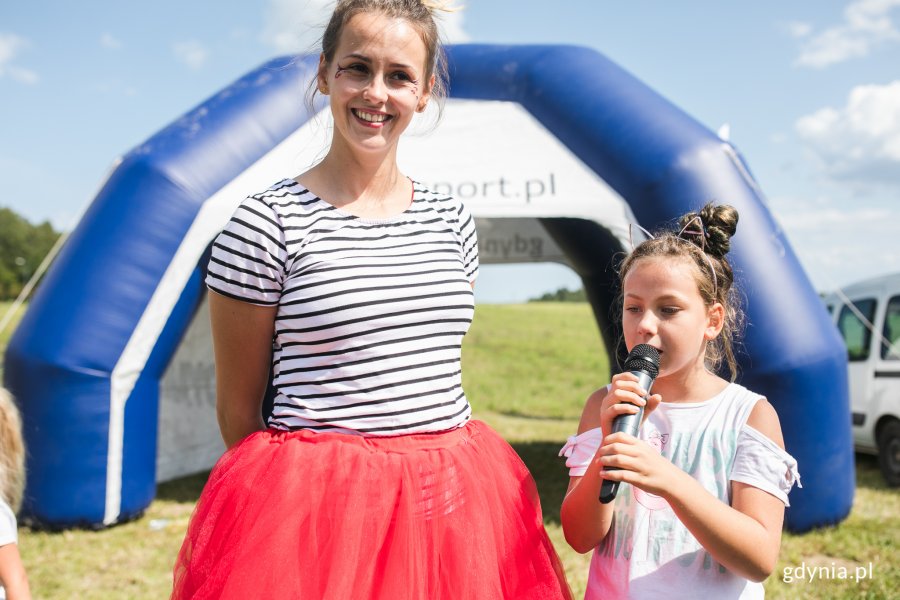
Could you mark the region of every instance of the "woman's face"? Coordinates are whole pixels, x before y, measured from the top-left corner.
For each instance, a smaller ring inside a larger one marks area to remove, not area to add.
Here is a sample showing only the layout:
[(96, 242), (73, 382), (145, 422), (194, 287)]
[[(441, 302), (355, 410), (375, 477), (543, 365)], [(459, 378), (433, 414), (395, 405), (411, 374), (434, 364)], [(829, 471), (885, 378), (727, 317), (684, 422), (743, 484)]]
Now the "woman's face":
[(350, 18), (342, 30), (333, 60), (328, 64), (321, 58), (319, 69), (319, 89), (330, 96), (330, 104), (335, 123), (335, 143), (346, 143), (353, 152), (373, 153), (395, 150), (400, 136), (409, 124), (415, 112), (423, 110), (428, 99), (433, 78), (427, 78), (425, 74), (427, 51), (419, 31), (406, 20), (388, 17), (379, 13), (359, 13)]
[(623, 329), (626, 345), (629, 350), (638, 344), (648, 344), (660, 351), (660, 378), (687, 369), (704, 369), (706, 343), (717, 336), (721, 329), (721, 305), (706, 306), (700, 294), (696, 281), (696, 267), (686, 260), (651, 258), (642, 258), (635, 263), (624, 278)]

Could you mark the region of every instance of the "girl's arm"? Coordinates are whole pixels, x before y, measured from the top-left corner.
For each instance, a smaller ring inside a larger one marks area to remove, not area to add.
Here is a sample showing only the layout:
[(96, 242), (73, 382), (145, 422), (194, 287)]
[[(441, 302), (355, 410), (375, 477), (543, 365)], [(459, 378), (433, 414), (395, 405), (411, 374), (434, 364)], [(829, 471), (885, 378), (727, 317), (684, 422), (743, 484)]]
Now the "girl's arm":
[(17, 544), (11, 543), (0, 546), (0, 583), (5, 588), (7, 600), (30, 600), (31, 597), (29, 585), (25, 569), (21, 560)]
[(272, 344), (276, 307), (261, 306), (239, 301), (211, 291), (208, 296), (216, 366), (217, 414), (220, 431), (226, 446), (230, 448), (250, 434), (265, 428), (261, 413), (262, 401), (266, 390), (271, 362)]
[[(780, 548), (784, 511), (784, 504), (777, 498), (757, 488), (738, 482), (732, 482), (732, 505), (728, 505), (712, 495), (691, 476), (679, 469), (649, 446), (630, 436), (615, 433), (598, 452), (604, 465), (620, 467), (624, 470), (607, 472), (608, 478), (628, 482), (644, 490), (664, 497), (680, 520), (715, 560), (734, 573), (756, 582), (765, 580), (775, 568)], [(759, 400), (746, 423), (784, 448), (778, 415), (767, 401)]]
[[(600, 489), (603, 481), (602, 468), (598, 453), (582, 477), (571, 477), (567, 492), (561, 507), (560, 517), (565, 537), (570, 546), (579, 553), (589, 552), (605, 538), (611, 526), (614, 512), (614, 501), (603, 505), (599, 500)], [(646, 393), (637, 386), (637, 377), (630, 373), (621, 373), (613, 377), (609, 391), (604, 387), (593, 393), (586, 402), (578, 429), (579, 434), (599, 426), (605, 437), (612, 428), (613, 419), (618, 415), (635, 413), (639, 409), (632, 405), (646, 406), (643, 418), (647, 417), (660, 400), (658, 395), (651, 396), (649, 404), (642, 398)]]
[[(604, 504), (599, 503), (599, 495), (602, 479), (600, 474), (602, 467), (599, 461), (594, 459), (582, 477), (571, 477), (567, 492), (560, 510), (560, 517), (565, 539), (573, 549), (582, 554), (590, 551), (604, 539), (612, 523), (614, 503)], [(599, 426), (603, 400), (608, 393), (605, 387), (593, 393), (586, 402), (578, 429), (579, 434)]]

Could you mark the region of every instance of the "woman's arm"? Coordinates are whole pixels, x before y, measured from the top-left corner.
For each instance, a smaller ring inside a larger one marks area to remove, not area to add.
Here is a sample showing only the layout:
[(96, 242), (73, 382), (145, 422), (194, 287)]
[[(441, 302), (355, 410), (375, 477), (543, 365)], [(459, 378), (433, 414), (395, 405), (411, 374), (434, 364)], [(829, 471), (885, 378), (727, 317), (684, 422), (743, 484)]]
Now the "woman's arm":
[(30, 600), (31, 597), (29, 585), (25, 569), (21, 560), (17, 544), (11, 543), (0, 546), (0, 583), (5, 588), (7, 600)]
[[(692, 477), (675, 466), (648, 445), (626, 434), (614, 434), (598, 452), (604, 465), (619, 467), (623, 470), (608, 472), (608, 478), (628, 482), (644, 490), (664, 497), (680, 520), (715, 560), (731, 571), (752, 581), (763, 581), (774, 571), (779, 553), (784, 512), (784, 505), (781, 500), (757, 488), (738, 482), (732, 482), (732, 506), (727, 505), (711, 494)], [(748, 424), (783, 447), (783, 441), (777, 414), (767, 401), (759, 400), (748, 419)]]
[(272, 344), (276, 307), (260, 306), (238, 300), (210, 291), (208, 295), (216, 368), (217, 415), (220, 431), (226, 446), (230, 448), (251, 433), (265, 428), (261, 413), (262, 401), (266, 390), (271, 362)]

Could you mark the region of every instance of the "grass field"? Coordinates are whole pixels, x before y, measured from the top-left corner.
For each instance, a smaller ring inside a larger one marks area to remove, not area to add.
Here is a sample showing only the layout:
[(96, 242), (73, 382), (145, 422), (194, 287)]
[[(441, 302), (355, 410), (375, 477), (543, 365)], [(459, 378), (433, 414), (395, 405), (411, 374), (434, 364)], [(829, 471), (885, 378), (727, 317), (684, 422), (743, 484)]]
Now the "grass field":
[[(567, 473), (557, 453), (565, 438), (574, 432), (584, 397), (608, 379), (608, 368), (597, 328), (587, 304), (541, 304), (479, 306), (475, 322), (464, 346), (464, 382), (477, 416), (491, 425), (509, 440), (534, 474), (540, 490), (547, 528), (560, 554), (577, 599), (583, 595), (589, 557), (574, 553), (564, 542), (559, 523), (559, 508), (567, 483)], [(160, 485), (157, 497), (140, 519), (102, 531), (75, 530), (57, 533), (20, 530), (20, 546), (36, 598), (57, 599), (166, 598), (171, 587), (171, 567), (206, 473)], [(900, 530), (900, 490), (886, 488), (872, 457), (858, 457), (856, 498), (851, 516), (839, 525), (800, 535), (785, 534), (779, 566), (766, 583), (768, 598), (892, 598), (900, 587), (900, 550), (897, 543)], [(782, 580), (785, 568), (826, 567), (838, 575), (842, 566), (854, 574), (856, 567), (865, 567), (872, 577), (858, 582), (836, 578), (788, 583)]]

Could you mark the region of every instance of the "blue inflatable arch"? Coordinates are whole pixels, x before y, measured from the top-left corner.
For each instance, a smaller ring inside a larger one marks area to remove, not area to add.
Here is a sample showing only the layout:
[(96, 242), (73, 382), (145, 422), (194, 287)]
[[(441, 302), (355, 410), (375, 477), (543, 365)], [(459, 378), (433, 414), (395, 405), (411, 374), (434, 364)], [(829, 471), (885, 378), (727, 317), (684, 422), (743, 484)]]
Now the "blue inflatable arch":
[[(125, 156), (114, 170), (48, 274), (8, 347), (4, 383), (20, 399), (29, 449), (25, 517), (51, 527), (108, 525), (140, 515), (154, 497), (160, 379), (204, 293), (202, 281), (206, 249), (220, 224), (210, 227), (208, 213), (219, 192), (312, 118), (299, 101), (316, 63), (315, 57), (275, 60), (248, 74)], [(731, 255), (747, 299), (746, 355), (742, 357), (742, 383), (766, 395), (779, 413), (788, 449), (799, 461), (804, 487), (793, 491), (786, 525), (796, 532), (839, 521), (849, 513), (854, 493), (854, 473), (844, 347), (786, 239), (770, 214), (749, 171), (733, 148), (596, 51), (576, 47), (463, 45), (450, 48), (451, 99), (516, 102), (626, 201), (637, 221), (650, 230), (711, 199), (736, 205), (742, 217)], [(611, 354), (616, 333), (607, 316), (616, 290), (610, 255), (622, 248), (608, 230), (580, 218), (548, 218), (541, 221), (584, 281)]]

